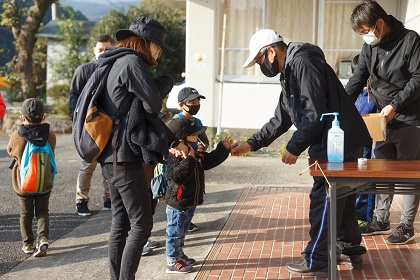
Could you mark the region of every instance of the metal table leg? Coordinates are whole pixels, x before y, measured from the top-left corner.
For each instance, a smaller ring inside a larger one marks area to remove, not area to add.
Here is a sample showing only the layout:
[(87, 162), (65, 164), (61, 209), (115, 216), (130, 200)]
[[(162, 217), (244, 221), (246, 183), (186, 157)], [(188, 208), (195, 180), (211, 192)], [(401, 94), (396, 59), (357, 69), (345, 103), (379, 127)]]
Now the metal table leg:
[(337, 200), (336, 183), (332, 181), (332, 187), (329, 188), (329, 216), (328, 232), (329, 242), (328, 246), (329, 248), (328, 274), (328, 279), (332, 280), (336, 279), (337, 268), (336, 247), (337, 229), (336, 225), (337, 207)]

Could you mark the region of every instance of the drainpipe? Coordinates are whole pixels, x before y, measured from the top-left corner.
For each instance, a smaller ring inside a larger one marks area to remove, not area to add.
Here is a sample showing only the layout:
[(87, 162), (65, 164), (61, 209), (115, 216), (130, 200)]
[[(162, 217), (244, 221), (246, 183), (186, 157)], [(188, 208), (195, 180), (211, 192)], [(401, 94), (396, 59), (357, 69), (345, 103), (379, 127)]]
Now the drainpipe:
[(221, 52), (221, 63), (220, 76), (219, 97), (219, 103), (218, 107), (219, 107), (218, 121), (216, 134), (219, 135), (221, 134), (221, 130), (222, 110), (222, 99), (223, 95), (224, 75), (224, 66), (225, 46), (226, 25), (227, 17), (227, 0), (226, 0), (224, 5), (225, 5), (224, 9), (223, 22), (222, 41)]

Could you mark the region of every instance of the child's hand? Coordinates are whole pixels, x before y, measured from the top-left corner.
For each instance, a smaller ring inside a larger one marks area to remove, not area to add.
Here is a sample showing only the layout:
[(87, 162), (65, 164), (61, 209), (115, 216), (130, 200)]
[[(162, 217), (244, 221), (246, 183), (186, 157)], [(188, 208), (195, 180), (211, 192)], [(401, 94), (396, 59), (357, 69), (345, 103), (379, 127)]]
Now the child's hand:
[(223, 144), (225, 147), (226, 148), (230, 150), (231, 150), (231, 147), (234, 142), (233, 138), (229, 136), (225, 136), (223, 140)]

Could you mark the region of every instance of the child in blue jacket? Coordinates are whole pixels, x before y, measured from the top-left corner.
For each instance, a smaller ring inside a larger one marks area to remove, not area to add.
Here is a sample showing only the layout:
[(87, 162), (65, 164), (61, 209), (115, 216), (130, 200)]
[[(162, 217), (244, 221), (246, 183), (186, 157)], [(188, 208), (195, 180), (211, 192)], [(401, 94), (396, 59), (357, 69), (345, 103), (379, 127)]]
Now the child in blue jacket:
[(230, 152), (232, 140), (229, 136), (225, 137), (217, 146), (215, 150), (211, 152), (201, 152), (197, 151), (198, 143), (198, 135), (203, 133), (207, 127), (205, 126), (198, 126), (185, 118), (177, 118), (169, 121), (168, 126), (178, 139), (184, 140), (189, 149), (189, 155), (185, 158), (175, 150), (171, 149), (168, 157), (166, 160), (165, 174), (168, 186), (165, 197), (167, 205), (166, 209), (167, 219), (166, 239), (167, 273), (187, 273), (192, 271), (195, 260), (186, 256), (183, 250), (186, 233), (187, 233), (197, 205), (203, 204), (203, 196), (205, 192), (205, 184), (204, 171), (217, 166), (226, 160)]

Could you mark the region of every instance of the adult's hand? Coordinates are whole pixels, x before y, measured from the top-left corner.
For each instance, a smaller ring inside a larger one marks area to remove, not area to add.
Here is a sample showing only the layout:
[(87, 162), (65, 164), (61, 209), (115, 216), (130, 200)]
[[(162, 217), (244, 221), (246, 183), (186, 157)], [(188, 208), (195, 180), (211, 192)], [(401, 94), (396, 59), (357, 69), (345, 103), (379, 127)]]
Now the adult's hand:
[(391, 105), (387, 105), (381, 110), (380, 115), (386, 117), (386, 123), (387, 123), (393, 119), (396, 113), (395, 113), (394, 109)]
[(231, 146), (231, 154), (234, 156), (238, 156), (242, 154), (243, 153), (250, 152), (251, 150), (251, 146), (245, 141), (240, 141), (233, 143)]
[(283, 154), (282, 159), (282, 161), (283, 163), (291, 165), (296, 163), (298, 156), (296, 156), (287, 151), (287, 148)]

